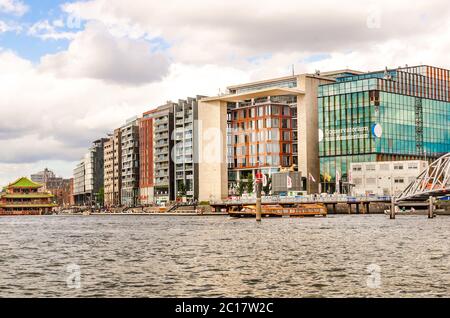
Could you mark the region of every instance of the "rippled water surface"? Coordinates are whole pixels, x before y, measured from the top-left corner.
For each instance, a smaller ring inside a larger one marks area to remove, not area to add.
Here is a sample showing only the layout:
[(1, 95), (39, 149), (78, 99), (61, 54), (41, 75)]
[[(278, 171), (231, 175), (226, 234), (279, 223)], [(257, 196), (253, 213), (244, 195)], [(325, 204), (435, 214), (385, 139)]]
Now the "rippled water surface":
[[(398, 297), (450, 296), (450, 216), (429, 220), (424, 216), (399, 217), (394, 222), (381, 215), (363, 216), (334, 216), (312, 219), (269, 219), (258, 225), (251, 219), (231, 219), (224, 217), (151, 217), (147, 216), (99, 217), (0, 217), (0, 297), (243, 297), (247, 296), (266, 297)], [(81, 289), (68, 288), (67, 281), (70, 273), (66, 270), (69, 264), (80, 265)], [(367, 268), (373, 264), (381, 270), (380, 279), (371, 279)]]

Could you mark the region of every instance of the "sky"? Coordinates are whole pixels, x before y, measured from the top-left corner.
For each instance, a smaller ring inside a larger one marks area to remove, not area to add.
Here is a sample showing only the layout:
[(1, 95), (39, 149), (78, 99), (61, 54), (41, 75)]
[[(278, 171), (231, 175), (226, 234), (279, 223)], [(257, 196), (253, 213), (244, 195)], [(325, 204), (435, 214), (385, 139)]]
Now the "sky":
[(378, 70), (391, 67), (426, 64), (450, 69), (450, 7), (447, 0), (339, 0), (317, 0), (313, 1), (293, 0), (157, 0), (98, 0), (78, 1), (56, 0), (0, 0), (0, 185), (5, 185), (19, 177), (50, 168), (62, 177), (71, 177), (73, 169), (92, 142), (119, 127), (128, 119), (172, 100), (198, 95), (216, 95), (230, 85), (291, 74), (294, 64), (296, 73), (333, 70), (347, 68), (363, 71)]

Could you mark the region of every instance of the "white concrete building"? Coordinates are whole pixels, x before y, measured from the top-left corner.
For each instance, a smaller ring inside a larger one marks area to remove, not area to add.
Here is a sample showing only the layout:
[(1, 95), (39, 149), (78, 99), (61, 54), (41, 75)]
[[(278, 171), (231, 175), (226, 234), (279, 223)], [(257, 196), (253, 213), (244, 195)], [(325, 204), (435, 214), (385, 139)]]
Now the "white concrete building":
[(398, 195), (402, 193), (408, 185), (414, 181), (418, 175), (428, 167), (428, 163), (425, 161), (393, 161), (391, 162), (377, 162), (353, 163), (350, 165), (349, 178), (350, 183), (354, 185), (352, 189), (352, 195), (376, 195), (383, 196)]

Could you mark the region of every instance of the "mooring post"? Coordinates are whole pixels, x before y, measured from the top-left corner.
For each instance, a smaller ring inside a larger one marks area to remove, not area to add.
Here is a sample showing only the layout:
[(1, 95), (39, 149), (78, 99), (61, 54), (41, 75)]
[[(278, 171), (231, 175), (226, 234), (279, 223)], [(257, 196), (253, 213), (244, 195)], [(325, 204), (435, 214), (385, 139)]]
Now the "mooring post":
[(431, 219), (435, 218), (434, 217), (434, 199), (431, 195), (429, 198), (428, 218)]
[(256, 220), (257, 222), (261, 222), (262, 220), (262, 187), (263, 177), (261, 172), (258, 172), (256, 180)]
[(396, 214), (395, 210), (396, 206), (396, 201), (395, 197), (392, 197), (391, 202), (391, 208), (390, 215), (390, 219), (392, 219), (392, 220), (396, 218)]

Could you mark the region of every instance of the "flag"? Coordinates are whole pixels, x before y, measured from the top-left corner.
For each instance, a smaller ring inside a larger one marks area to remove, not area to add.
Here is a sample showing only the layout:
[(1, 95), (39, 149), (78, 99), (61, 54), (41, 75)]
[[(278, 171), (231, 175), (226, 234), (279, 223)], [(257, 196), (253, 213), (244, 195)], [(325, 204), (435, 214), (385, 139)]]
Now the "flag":
[(263, 178), (263, 185), (265, 188), (268, 184), (268, 180), (266, 175), (264, 173)]
[(287, 188), (290, 189), (293, 187), (292, 182), (292, 178), (288, 176), (287, 177)]
[(316, 181), (312, 174), (310, 172), (309, 177), (309, 178), (312, 182), (316, 183)]

